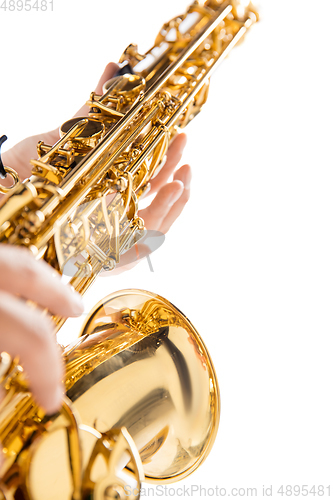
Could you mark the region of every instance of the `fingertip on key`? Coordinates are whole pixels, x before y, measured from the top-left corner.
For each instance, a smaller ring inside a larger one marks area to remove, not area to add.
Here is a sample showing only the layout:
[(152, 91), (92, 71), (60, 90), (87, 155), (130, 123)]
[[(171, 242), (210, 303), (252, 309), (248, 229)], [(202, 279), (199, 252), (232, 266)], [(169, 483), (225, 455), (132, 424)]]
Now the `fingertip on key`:
[(64, 395), (64, 389), (60, 384), (53, 392), (49, 391), (43, 397), (37, 396), (35, 398), (36, 403), (44, 410), (46, 415), (53, 415), (59, 412), (61, 408)]
[(72, 312), (74, 316), (78, 316), (77, 317), (82, 315), (84, 311), (84, 305), (82, 299), (79, 294), (75, 293), (74, 297), (72, 299)]

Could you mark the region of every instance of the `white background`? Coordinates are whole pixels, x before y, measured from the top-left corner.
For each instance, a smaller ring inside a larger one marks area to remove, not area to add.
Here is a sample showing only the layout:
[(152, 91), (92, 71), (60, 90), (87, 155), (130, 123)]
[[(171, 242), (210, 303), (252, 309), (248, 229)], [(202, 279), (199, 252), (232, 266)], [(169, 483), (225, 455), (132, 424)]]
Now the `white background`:
[[(222, 406), (220, 429), (214, 449), (205, 464), (181, 484), (225, 488), (256, 487), (260, 498), (263, 485), (276, 491), (281, 485), (330, 485), (333, 494), (332, 315), (333, 284), (332, 197), (332, 35), (333, 1), (262, 0), (261, 22), (250, 31), (244, 44), (234, 50), (212, 79), (210, 97), (204, 110), (188, 128), (188, 144), (184, 158), (193, 168), (192, 198), (178, 221), (167, 235), (165, 243), (151, 258), (154, 272), (150, 272), (146, 259), (131, 271), (111, 278), (102, 278), (85, 299), (87, 310), (98, 300), (115, 289), (142, 288), (162, 294), (184, 311), (198, 329), (211, 352), (220, 383)], [(0, 133), (9, 135), (8, 147), (24, 137), (54, 128), (70, 117), (87, 100), (107, 62), (118, 58), (128, 43), (137, 43), (142, 51), (148, 49), (161, 25), (170, 18), (184, 11), (188, 1), (128, 0), (124, 2), (97, 0), (93, 2), (54, 0), (54, 12), (0, 12), (1, 62), (1, 98)]]

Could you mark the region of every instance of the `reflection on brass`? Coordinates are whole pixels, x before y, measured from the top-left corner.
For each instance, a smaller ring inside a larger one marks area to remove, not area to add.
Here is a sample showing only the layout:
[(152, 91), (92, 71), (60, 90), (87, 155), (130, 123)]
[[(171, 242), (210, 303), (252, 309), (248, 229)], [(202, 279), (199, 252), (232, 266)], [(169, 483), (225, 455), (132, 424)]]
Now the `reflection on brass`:
[[(65, 391), (61, 412), (49, 417), (33, 401), (25, 375), (18, 361), (2, 352), (0, 364), (0, 383), (5, 396), (0, 405), (0, 439), (3, 449), (3, 459), (0, 465), (0, 499), (41, 500), (93, 500), (139, 498), (140, 481), (169, 482), (181, 479), (196, 469), (208, 454), (216, 435), (219, 418), (219, 395), (216, 377), (210, 357), (199, 335), (186, 317), (168, 301), (152, 293), (136, 290), (116, 292), (96, 305), (86, 322), (77, 341), (63, 350), (66, 368)], [(88, 102), (89, 116), (70, 119), (60, 127), (61, 139), (54, 145), (37, 143), (38, 159), (32, 160), (33, 176), (20, 183), (15, 172), (6, 167), (15, 183), (2, 202), (0, 210), (0, 242), (26, 246), (38, 260), (42, 258), (60, 273), (72, 274), (71, 284), (82, 296), (101, 271), (113, 269), (122, 254), (129, 250), (144, 234), (144, 221), (138, 217), (138, 201), (163, 162), (170, 141), (200, 110), (207, 98), (210, 78), (213, 72), (258, 18), (251, 2), (208, 0), (192, 3), (184, 14), (165, 24), (159, 32), (154, 45), (146, 54), (140, 54), (135, 44), (129, 45), (121, 57), (122, 70), (104, 86), (103, 95), (91, 94)], [(53, 317), (57, 331), (64, 322), (63, 318)]]
[[(64, 354), (66, 369), (66, 396), (61, 413), (47, 417), (34, 403), (28, 390), (22, 371), (4, 355), (2, 366), (7, 368), (1, 374), (7, 396), (2, 405), (0, 416), (0, 439), (4, 448), (5, 459), (0, 472), (8, 490), (34, 500), (79, 498), (89, 499), (92, 491), (101, 491), (101, 483), (106, 487), (117, 483), (117, 491), (134, 482), (139, 487), (141, 481), (168, 482), (179, 480), (195, 470), (208, 454), (216, 436), (219, 419), (219, 393), (215, 371), (205, 345), (189, 320), (168, 301), (152, 293), (138, 290), (125, 290), (111, 295), (96, 305), (83, 325), (78, 342)], [(122, 445), (114, 438), (121, 431)], [(122, 479), (124, 472), (128, 475), (126, 484)]]

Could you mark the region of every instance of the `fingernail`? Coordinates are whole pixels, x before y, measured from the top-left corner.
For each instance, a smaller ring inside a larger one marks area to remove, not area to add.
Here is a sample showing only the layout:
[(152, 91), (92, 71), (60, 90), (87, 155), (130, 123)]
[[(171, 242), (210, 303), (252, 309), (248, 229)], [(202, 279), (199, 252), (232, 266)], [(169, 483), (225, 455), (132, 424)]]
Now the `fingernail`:
[(75, 316), (79, 316), (83, 314), (84, 310), (84, 305), (82, 299), (81, 300), (80, 296), (75, 296), (75, 300), (74, 298), (75, 303), (73, 305), (73, 313)]
[(64, 392), (63, 386), (61, 385), (56, 388), (54, 392), (52, 394), (49, 390), (48, 395), (44, 396), (43, 401), (39, 401), (39, 399), (37, 396), (35, 399), (38, 405), (40, 405), (44, 410), (47, 415), (52, 415), (58, 413), (61, 408)]
[(172, 192), (169, 199), (168, 205), (171, 206), (179, 199), (183, 191), (184, 187), (183, 185), (183, 189), (177, 189), (177, 190)]
[(71, 302), (72, 304), (72, 309), (73, 313), (77, 316), (80, 316), (84, 311), (84, 306), (82, 298), (75, 290), (71, 285), (70, 288), (72, 292)]
[(51, 415), (56, 413), (60, 410), (62, 403), (64, 392), (63, 388), (62, 386), (58, 386), (55, 393), (53, 399), (52, 397), (52, 402), (49, 403), (45, 409), (48, 415)]
[(183, 143), (183, 149), (184, 149), (187, 143), (187, 135), (185, 133), (181, 133), (181, 135)]
[(182, 146), (181, 145), (181, 150), (180, 153), (181, 151), (181, 155), (184, 151), (186, 147), (187, 140), (184, 140), (184, 142)]
[(192, 177), (192, 175), (191, 170), (189, 170), (184, 180), (184, 187), (186, 190), (189, 189)]

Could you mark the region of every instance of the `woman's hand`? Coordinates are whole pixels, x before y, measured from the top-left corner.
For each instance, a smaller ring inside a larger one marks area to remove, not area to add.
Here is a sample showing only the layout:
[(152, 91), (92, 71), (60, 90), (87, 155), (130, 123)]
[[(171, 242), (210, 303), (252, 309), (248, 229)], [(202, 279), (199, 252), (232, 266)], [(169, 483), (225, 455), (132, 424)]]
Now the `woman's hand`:
[[(189, 188), (191, 177), (190, 167), (185, 165), (176, 171), (176, 168), (181, 159), (184, 148), (186, 144), (186, 134), (181, 134), (174, 139), (167, 153), (167, 161), (160, 173), (151, 182), (151, 189), (150, 194), (157, 193), (151, 205), (147, 208), (139, 213), (140, 217), (144, 218), (146, 227), (166, 233), (176, 219), (177, 219), (189, 198)], [(44, 143), (52, 145), (59, 140), (59, 128), (49, 132), (29, 137), (23, 140), (2, 155), (4, 165), (12, 167), (18, 174), (21, 179), (25, 179), (31, 175), (31, 166), (29, 162), (31, 158), (36, 158), (36, 148), (38, 141), (42, 140)], [(109, 63), (106, 67), (96, 87), (95, 91), (98, 95), (102, 94), (102, 88), (105, 82), (112, 78), (118, 69), (118, 65), (114, 63)], [(88, 106), (84, 105), (74, 116), (87, 116), (89, 111)], [(168, 180), (173, 174), (173, 181), (168, 184)]]
[[(59, 347), (56, 342), (54, 331), (54, 325), (43, 309), (48, 309), (51, 313), (60, 315), (64, 317), (81, 315), (84, 309), (81, 297), (68, 286), (63, 284), (60, 280), (60, 276), (47, 264), (43, 261), (36, 261), (27, 249), (3, 244), (0, 248), (0, 352), (4, 351), (9, 353), (14, 359), (17, 355), (27, 374), (30, 387), (36, 401), (49, 413), (53, 413), (59, 409), (63, 392), (63, 386), (61, 381), (63, 376), (63, 365)], [(26, 300), (34, 301), (31, 305)]]
[[(13, 357), (18, 356), (28, 376), (32, 392), (37, 402), (49, 413), (55, 412), (60, 407), (63, 388), (61, 381), (63, 376), (62, 360), (55, 340), (53, 324), (47, 315), (42, 312), (45, 307), (51, 312), (65, 317), (80, 315), (83, 311), (80, 297), (59, 281), (59, 276), (43, 261), (35, 261), (28, 250), (8, 245), (0, 245), (0, 351), (6, 351)], [(151, 191), (155, 196), (150, 205), (138, 213), (143, 218), (147, 228), (166, 233), (180, 214), (189, 198), (189, 188), (191, 177), (190, 168), (187, 164), (176, 170), (186, 143), (186, 134), (181, 134), (174, 139), (167, 152), (167, 160), (163, 168), (151, 182)], [(52, 145), (59, 140), (59, 130), (49, 132), (25, 139), (2, 155), (3, 163), (17, 171), (21, 179), (28, 178), (31, 174), (29, 159), (36, 158), (36, 144), (41, 140), (48, 144)], [(102, 94), (102, 85), (115, 74), (118, 68), (117, 64), (109, 63), (106, 68), (95, 90), (96, 94)], [(89, 110), (87, 106), (83, 106), (75, 116), (86, 116)], [(37, 306), (30, 306), (25, 300), (32, 300)], [(168, 182), (172, 175), (173, 180)]]
[[(53, 145), (60, 139), (59, 128), (58, 128), (49, 132), (43, 133), (29, 137), (21, 141), (10, 149), (2, 154), (2, 158), (4, 165), (9, 166), (14, 169), (22, 180), (31, 176), (31, 168), (30, 159), (37, 159), (37, 144), (40, 140), (49, 145)], [(95, 90), (96, 94), (102, 94), (102, 88), (105, 82), (112, 78), (118, 69), (118, 66), (114, 63), (109, 63), (106, 67)], [(74, 116), (87, 116), (89, 111), (88, 106), (83, 106)]]
[[(190, 192), (191, 170), (189, 165), (184, 165), (177, 170), (177, 166), (181, 160), (182, 154), (186, 144), (186, 136), (183, 132), (174, 139), (167, 152), (167, 160), (164, 166), (157, 176), (151, 182), (151, 188), (149, 195), (156, 194), (149, 207), (139, 211), (139, 215), (145, 222), (145, 227), (150, 230), (158, 231), (165, 234), (179, 216), (189, 199)], [(3, 154), (3, 163), (15, 169), (22, 179), (31, 176), (29, 159), (36, 158), (36, 146), (39, 140), (51, 145), (59, 140), (59, 128), (50, 132), (29, 137), (25, 139)], [(96, 94), (100, 95), (105, 82), (112, 78), (119, 68), (115, 63), (108, 63), (95, 89)], [(84, 105), (74, 116), (87, 116), (89, 112), (89, 107)], [(133, 252), (123, 256), (122, 261), (132, 263), (127, 269), (133, 267)], [(111, 273), (116, 274), (125, 270), (124, 264)], [(145, 254), (140, 251), (140, 258)], [(168, 182), (171, 176), (173, 181)]]

